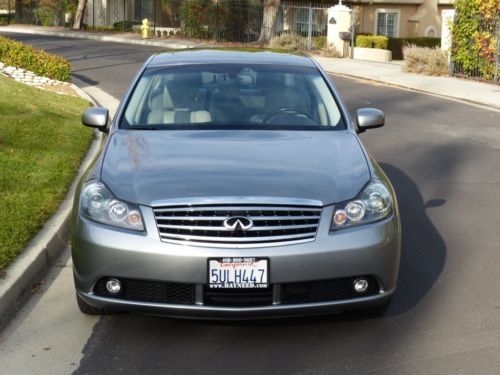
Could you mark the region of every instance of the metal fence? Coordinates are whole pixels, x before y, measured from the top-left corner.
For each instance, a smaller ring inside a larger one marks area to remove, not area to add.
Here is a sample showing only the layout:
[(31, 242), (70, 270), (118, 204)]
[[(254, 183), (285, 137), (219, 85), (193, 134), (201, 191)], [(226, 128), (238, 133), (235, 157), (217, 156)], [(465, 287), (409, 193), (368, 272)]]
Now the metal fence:
[[(470, 40), (464, 41), (452, 41), (450, 71), (451, 75), (467, 78), (482, 80), (500, 84), (500, 18), (491, 20), (482, 19), (477, 19), (477, 29)], [(467, 53), (462, 52), (467, 49)]]
[(327, 9), (330, 6), (321, 4), (301, 3), (283, 3), (278, 12), (274, 28), (274, 34), (279, 35), (285, 32), (298, 34), (307, 39), (308, 50), (315, 47), (313, 40), (318, 40), (317, 37), (326, 37), (327, 33), (328, 19)]
[[(246, 43), (257, 41), (262, 31), (263, 17), (268, 14), (264, 10), (264, 0), (92, 0), (88, 0), (84, 17), (85, 28), (106, 31), (138, 31), (142, 20), (147, 17), (152, 23), (154, 36), (162, 37), (174, 36), (201, 39)], [(263, 23), (272, 25), (268, 35), (277, 36), (287, 33), (295, 33), (307, 39), (308, 48), (314, 48), (318, 37), (326, 36), (327, 26), (327, 7), (333, 5), (337, 0), (332, 0), (331, 5), (282, 1), (271, 22)], [(9, 14), (13, 22), (47, 26), (62, 26), (71, 27), (79, 0), (18, 0), (22, 7), (15, 8), (16, 0), (0, 0), (0, 11), (6, 7), (4, 18)], [(15, 13), (8, 13), (8, 7)]]
[[(313, 48), (312, 37), (326, 36), (327, 24), (327, 5), (320, 6), (309, 3), (282, 2), (275, 15), (274, 22), (265, 22), (264, 3), (258, 0), (182, 0), (177, 2), (171, 1), (161, 9), (143, 5), (142, 9), (148, 11), (140, 13), (144, 17), (149, 17), (153, 22), (155, 34), (162, 36), (164, 32), (179, 34), (190, 38), (213, 39), (218, 41), (253, 42), (259, 38), (263, 24), (272, 24), (272, 30), (268, 30), (272, 36), (280, 35), (284, 33), (294, 33), (307, 38), (309, 48)], [(144, 4), (152, 0), (135, 0)], [(139, 16), (139, 12), (135, 12), (135, 22)]]

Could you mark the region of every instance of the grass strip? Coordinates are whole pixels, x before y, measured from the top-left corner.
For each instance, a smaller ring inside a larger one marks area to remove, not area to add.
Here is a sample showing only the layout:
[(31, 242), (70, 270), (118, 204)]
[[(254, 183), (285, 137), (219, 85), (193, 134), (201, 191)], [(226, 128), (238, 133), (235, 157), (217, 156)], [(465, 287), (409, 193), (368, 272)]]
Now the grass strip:
[(0, 274), (15, 258), (58, 208), (76, 175), (80, 164), (86, 153), (93, 137), (91, 130), (81, 125), (80, 118), (82, 111), (89, 106), (88, 102), (80, 98), (66, 96), (23, 85), (0, 75)]

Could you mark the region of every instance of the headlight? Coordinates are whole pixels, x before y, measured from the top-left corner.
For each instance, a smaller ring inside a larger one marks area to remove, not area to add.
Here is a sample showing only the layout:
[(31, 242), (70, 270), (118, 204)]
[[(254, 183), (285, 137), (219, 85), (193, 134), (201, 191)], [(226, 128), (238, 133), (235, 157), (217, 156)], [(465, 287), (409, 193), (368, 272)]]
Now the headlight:
[(102, 223), (134, 230), (143, 231), (144, 227), (142, 218), (139, 207), (134, 204), (117, 200), (105, 185), (96, 181), (92, 181), (84, 186), (80, 198), (80, 211), (86, 217), (92, 220)]
[(368, 185), (356, 199), (336, 205), (332, 221), (331, 229), (336, 230), (377, 221), (388, 217), (392, 212), (393, 208), (393, 204), (390, 192), (380, 180), (374, 180)]

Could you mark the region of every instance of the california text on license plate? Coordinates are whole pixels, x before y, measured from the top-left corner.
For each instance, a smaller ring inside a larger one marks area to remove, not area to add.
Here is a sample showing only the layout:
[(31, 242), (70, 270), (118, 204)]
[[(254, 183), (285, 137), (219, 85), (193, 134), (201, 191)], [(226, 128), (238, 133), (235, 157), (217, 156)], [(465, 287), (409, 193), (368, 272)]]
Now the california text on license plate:
[(268, 274), (269, 264), (267, 259), (248, 257), (229, 257), (225, 258), (208, 259), (208, 279), (210, 288), (268, 288)]

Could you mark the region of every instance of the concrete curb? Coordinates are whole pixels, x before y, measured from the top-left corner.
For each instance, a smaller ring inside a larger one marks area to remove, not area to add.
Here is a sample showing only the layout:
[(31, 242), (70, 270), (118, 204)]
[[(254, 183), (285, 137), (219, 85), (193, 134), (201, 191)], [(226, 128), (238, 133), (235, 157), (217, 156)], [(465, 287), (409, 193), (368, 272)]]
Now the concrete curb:
[(184, 49), (197, 47), (196, 45), (182, 44), (159, 41), (123, 38), (110, 35), (99, 35), (83, 32), (60, 31), (52, 30), (30, 29), (18, 28), (8, 26), (4, 27), (0, 27), (0, 31), (8, 33), (19, 33), (35, 35), (43, 35), (64, 37), (69, 38), (86, 39), (107, 42), (111, 42), (127, 44), (132, 44), (150, 46), (161, 47), (171, 49)]
[[(67, 245), (67, 241), (69, 237), (73, 199), (78, 182), (84, 172), (96, 156), (102, 144), (102, 133), (96, 131), (94, 139), (65, 198), (56, 212), (29, 243), (17, 259), (6, 269), (4, 277), (0, 278), (0, 327), (6, 324), (29, 295), (33, 285), (55, 261)], [(90, 101), (93, 105), (97, 105), (96, 101), (79, 88), (72, 84), (73, 89), (84, 99)]]

